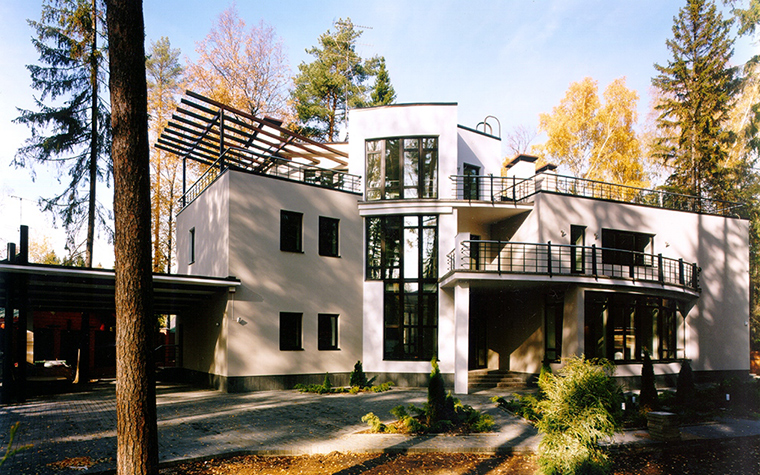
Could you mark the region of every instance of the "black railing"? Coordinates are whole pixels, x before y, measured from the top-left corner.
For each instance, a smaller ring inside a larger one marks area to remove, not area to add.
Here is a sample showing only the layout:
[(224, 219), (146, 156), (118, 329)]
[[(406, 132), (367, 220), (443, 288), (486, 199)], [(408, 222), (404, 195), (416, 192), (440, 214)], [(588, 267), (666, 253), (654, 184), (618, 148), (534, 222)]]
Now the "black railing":
[(641, 188), (549, 173), (542, 173), (526, 179), (511, 177), (456, 175), (450, 176), (454, 184), (456, 199), (473, 201), (514, 202), (524, 201), (539, 192), (547, 192), (650, 206), (659, 208), (702, 213), (731, 217), (742, 217), (742, 205), (738, 203), (699, 197), (659, 190)]
[(481, 240), (479, 241), (462, 241), (460, 247), (448, 254), (449, 271), (469, 271), (504, 274), (506, 273), (525, 274), (605, 277), (627, 279), (679, 286), (699, 291), (699, 268), (697, 264), (656, 254), (616, 249), (546, 243), (527, 243)]
[[(270, 158), (261, 166), (255, 169), (233, 168), (249, 173), (274, 177), (347, 192), (356, 193), (361, 193), (361, 180), (359, 176), (349, 174), (345, 172), (308, 165), (294, 163), (290, 161), (276, 158)], [(225, 171), (230, 168), (223, 155), (209, 167), (180, 198), (178, 204), (178, 212), (191, 203)]]

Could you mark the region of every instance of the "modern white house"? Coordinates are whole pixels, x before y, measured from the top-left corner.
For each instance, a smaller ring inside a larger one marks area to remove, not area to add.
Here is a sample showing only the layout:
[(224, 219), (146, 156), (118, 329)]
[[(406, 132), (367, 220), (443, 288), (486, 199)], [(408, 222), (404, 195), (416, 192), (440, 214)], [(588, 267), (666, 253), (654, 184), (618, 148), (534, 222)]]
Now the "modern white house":
[(177, 220), (179, 274), (220, 278), (235, 277), (239, 284), (177, 316), (183, 370), (229, 392), (290, 387), (299, 382), (319, 382), (327, 371), (339, 385), (359, 359), (367, 373), (403, 385), (424, 385), (434, 356), (456, 393), (466, 393), (475, 376), (486, 372), (515, 374), (526, 380), (539, 372), (543, 361), (558, 366), (568, 356), (605, 357), (617, 363), (619, 377), (639, 377), (644, 352), (650, 353), (659, 377), (677, 374), (682, 359), (689, 359), (697, 377), (718, 378), (749, 373), (749, 325), (748, 224), (735, 204), (561, 176), (552, 165), (536, 169), (536, 157), (518, 155), (503, 172), (500, 137), (486, 120), (474, 128), (459, 125), (456, 103), (391, 105), (350, 111), (348, 143), (319, 145), (284, 128), (277, 120), (256, 118), (189, 92), (156, 146), (207, 166), (206, 172), (184, 194)]

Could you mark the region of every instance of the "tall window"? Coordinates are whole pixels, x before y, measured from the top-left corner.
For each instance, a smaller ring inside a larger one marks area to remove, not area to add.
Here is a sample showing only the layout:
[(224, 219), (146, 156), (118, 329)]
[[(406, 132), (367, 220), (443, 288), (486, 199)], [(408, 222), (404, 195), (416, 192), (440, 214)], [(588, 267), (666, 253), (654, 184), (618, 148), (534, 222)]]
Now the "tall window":
[(367, 280), (385, 280), (384, 297), (384, 359), (389, 360), (428, 360), (437, 354), (437, 216), (413, 216), (370, 217), (366, 219), (367, 233)]
[[(602, 229), (602, 247), (605, 248), (602, 252), (602, 260), (604, 264), (613, 264), (630, 266), (633, 265), (640, 266), (653, 264), (651, 255), (653, 252), (653, 235), (649, 234), (627, 231), (607, 229)], [(621, 250), (625, 252), (618, 252), (609, 249)]]
[(381, 200), (427, 198), (436, 198), (438, 181), (438, 139), (434, 137), (415, 137), (411, 138), (391, 138), (366, 141), (366, 194), (367, 200)]
[(196, 239), (195, 228), (191, 228), (189, 232), (189, 264), (193, 264), (195, 261), (195, 255)]
[(280, 247), (281, 251), (292, 252), (303, 252), (302, 235), (302, 227), (303, 213), (281, 210), (280, 231)]
[(339, 220), (337, 219), (319, 216), (319, 255), (325, 256), (338, 257), (339, 255)]
[(334, 314), (318, 314), (318, 350), (338, 350), (338, 315)]
[(557, 296), (548, 296), (545, 303), (544, 312), (545, 350), (545, 360), (549, 362), (559, 362), (561, 358), (562, 335), (563, 325), (564, 301), (562, 294)]
[(585, 269), (585, 234), (586, 228), (585, 226), (571, 225), (570, 239), (571, 243), (574, 247), (571, 247), (571, 264), (572, 266), (571, 271), (574, 273), (584, 273)]
[(463, 166), (463, 173), (464, 177), (463, 186), (463, 199), (468, 200), (480, 200), (479, 181), (480, 167), (465, 163)]
[(675, 301), (658, 297), (588, 292), (585, 299), (585, 354), (589, 357), (602, 357), (618, 362), (632, 362), (643, 361), (644, 351), (649, 352), (653, 360), (672, 360), (677, 358), (677, 348), (678, 308)]
[(280, 312), (280, 350), (285, 351), (294, 351), (302, 349), (302, 313)]

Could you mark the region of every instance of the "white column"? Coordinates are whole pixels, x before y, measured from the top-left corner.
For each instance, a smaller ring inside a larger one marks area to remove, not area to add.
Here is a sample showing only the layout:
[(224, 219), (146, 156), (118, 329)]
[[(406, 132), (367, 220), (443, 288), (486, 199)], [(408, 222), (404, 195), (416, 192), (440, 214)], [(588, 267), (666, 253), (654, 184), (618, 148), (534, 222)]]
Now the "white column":
[(454, 291), (455, 319), (455, 356), (454, 360), (455, 370), (454, 376), (455, 380), (454, 392), (457, 394), (468, 394), (468, 368), (469, 346), (469, 282), (460, 282), (456, 284)]

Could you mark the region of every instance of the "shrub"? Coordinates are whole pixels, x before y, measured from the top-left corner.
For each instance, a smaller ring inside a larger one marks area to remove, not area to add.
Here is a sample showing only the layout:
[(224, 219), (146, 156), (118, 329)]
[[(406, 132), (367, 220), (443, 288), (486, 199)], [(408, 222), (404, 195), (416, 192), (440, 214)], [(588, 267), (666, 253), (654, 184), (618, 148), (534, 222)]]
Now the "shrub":
[(676, 405), (684, 408), (690, 406), (694, 401), (696, 390), (693, 373), (690, 364), (689, 360), (683, 360), (677, 379), (676, 395), (675, 400)]
[(20, 425), (20, 422), (17, 422), (10, 427), (9, 440), (4, 456), (0, 460), (0, 467), (11, 457), (15, 455), (20, 452), (30, 449), (33, 445), (26, 445), (19, 447), (13, 448), (14, 438), (15, 440), (16, 433)]
[(528, 394), (529, 395), (521, 395), (517, 393), (514, 393), (511, 400), (507, 400), (499, 396), (495, 396), (492, 398), (492, 402), (496, 403), (498, 406), (518, 416), (533, 422), (536, 422), (540, 417), (538, 406), (539, 401), (544, 397), (539, 391), (539, 397)]
[(357, 361), (352, 372), (350, 373), (349, 384), (351, 387), (355, 387), (362, 388), (371, 387), (376, 377), (374, 377), (368, 380), (363, 370), (362, 363), (361, 361)]
[(575, 357), (567, 360), (566, 365), (558, 371), (557, 375), (548, 375), (540, 385), (547, 398), (537, 403), (542, 416), (536, 424), (538, 429), (544, 436), (539, 445), (538, 462), (543, 474), (606, 473), (609, 465), (605, 454), (598, 445), (599, 439), (611, 436), (618, 430), (621, 416), (622, 391), (613, 379), (614, 365), (604, 360), (591, 362), (582, 357)]
[(435, 358), (431, 363), (433, 368), (428, 387), (428, 401), (422, 409), (410, 404), (408, 410), (402, 406), (396, 407), (390, 411), (398, 420), (392, 425), (383, 425), (384, 429), (379, 430), (379, 420), (372, 412), (363, 417), (362, 421), (369, 424), (373, 432), (433, 433), (450, 432), (462, 433), (483, 432), (489, 431), (494, 425), (493, 419), (490, 415), (484, 414), (467, 405), (463, 405), (460, 401), (445, 391), (444, 382)]
[(645, 351), (642, 367), (641, 384), (640, 399), (639, 403), (642, 409), (655, 410), (658, 408), (658, 403), (657, 392), (655, 384), (655, 378), (653, 364), (648, 351)]

